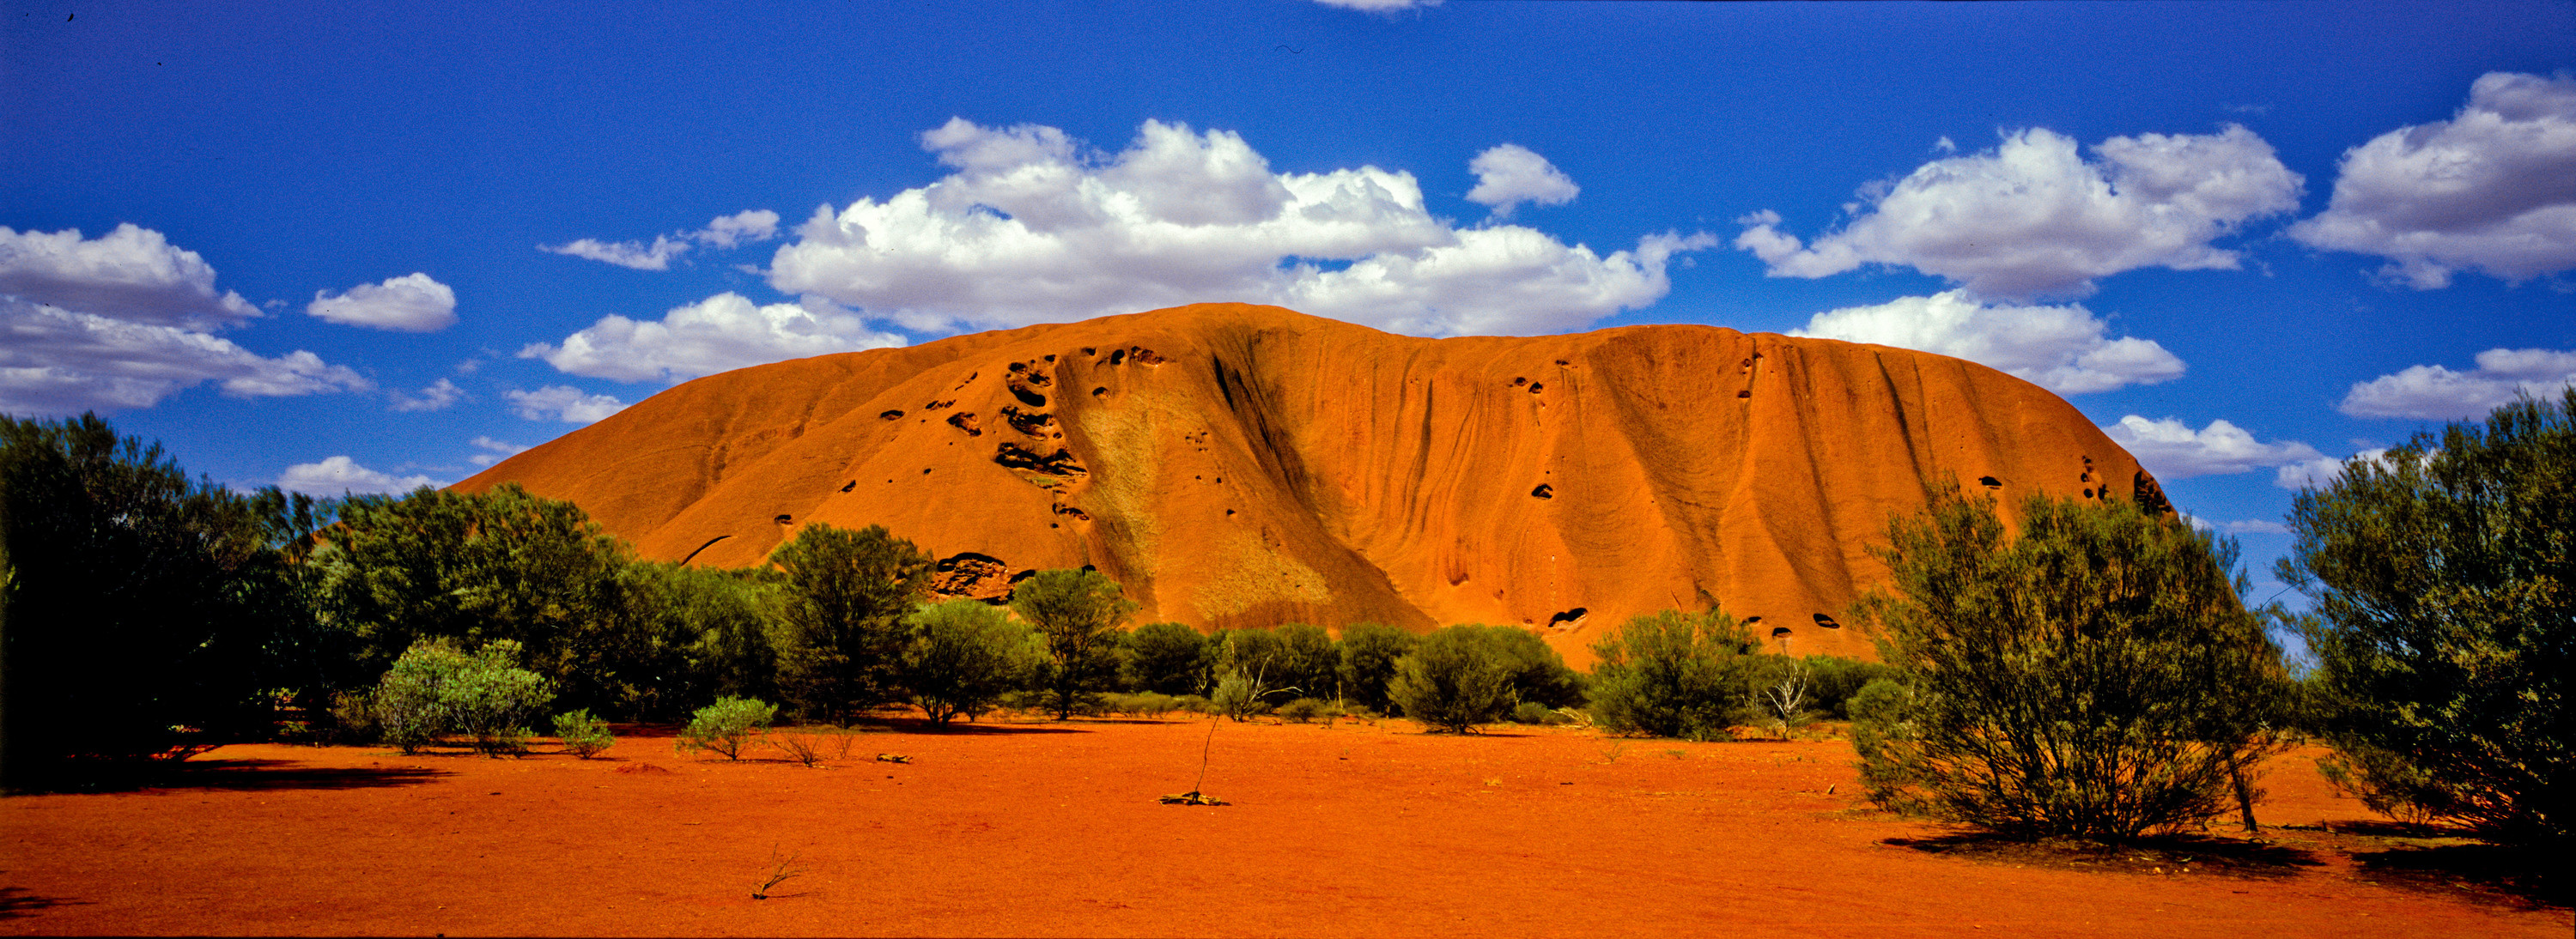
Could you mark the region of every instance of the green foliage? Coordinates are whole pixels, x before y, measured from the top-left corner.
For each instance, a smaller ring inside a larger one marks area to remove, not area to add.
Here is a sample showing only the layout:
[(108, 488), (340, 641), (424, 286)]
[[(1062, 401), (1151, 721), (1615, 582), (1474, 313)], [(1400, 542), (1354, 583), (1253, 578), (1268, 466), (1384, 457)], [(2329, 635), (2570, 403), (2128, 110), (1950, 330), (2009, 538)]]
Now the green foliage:
[(1185, 699), (1156, 692), (1147, 691), (1132, 693), (1104, 695), (1103, 703), (1107, 710), (1116, 713), (1145, 718), (1161, 718), (1182, 707)]
[(1808, 676), (1811, 692), (1817, 706), (1833, 719), (1848, 720), (1853, 718), (1848, 709), (1849, 699), (1862, 688), (1874, 681), (1894, 676), (1898, 670), (1885, 664), (1823, 655), (1809, 655), (1800, 660)]
[(1451, 629), (1483, 630), (1481, 640), (1505, 666), (1511, 677), (1515, 700), (1539, 703), (1550, 708), (1582, 706), (1586, 698), (1582, 676), (1564, 664), (1562, 659), (1535, 631), (1511, 626), (1458, 626)]
[(552, 720), (556, 735), (562, 742), (564, 749), (584, 759), (588, 759), (612, 747), (616, 741), (605, 722), (595, 719), (587, 709), (578, 709), (555, 716)]
[(921, 606), (905, 620), (913, 635), (901, 659), (900, 682), (933, 723), (942, 726), (961, 715), (972, 718), (991, 710), (1005, 693), (1023, 686), (1035, 666), (1031, 630), (995, 607), (971, 599)]
[(744, 752), (761, 738), (776, 716), (777, 707), (756, 699), (726, 697), (693, 712), (690, 722), (678, 737), (677, 748), (683, 752), (713, 751), (729, 760), (739, 760)]
[(373, 716), (385, 739), (412, 754), (451, 734), (472, 735), (477, 749), (489, 755), (523, 752), (530, 733), (525, 725), (555, 697), (548, 681), (533, 672), (517, 667), (522, 648), (512, 640), (495, 640), (469, 655), (445, 637), (418, 641), (391, 665), (371, 697)]
[(2565, 695), (2571, 637), (2576, 635), (2576, 387), (2553, 402), (2526, 399), (2497, 409), (2481, 425), (2457, 423), (2393, 449), (2380, 462), (2355, 458), (2326, 489), (2301, 492), (2290, 518), (2297, 540), (2277, 573), (2316, 601), (2300, 630), (2316, 660), (2324, 729), (2355, 787), (2375, 809), (2462, 822), (2503, 840), (2538, 841), (2570, 837), (2570, 791), (2576, 791)]
[(1873, 729), (1858, 748), (1865, 777), (1895, 805), (1917, 805), (1934, 815), (2016, 836), (2052, 836), (2115, 841), (2212, 818), (2228, 806), (2232, 777), (2265, 753), (2286, 685), (2276, 649), (2241, 601), (2242, 577), (2230, 578), (2234, 547), (2129, 503), (2054, 501), (2035, 495), (2021, 504), (2022, 531), (2009, 539), (1990, 498), (1968, 499), (1953, 485), (1937, 491), (1925, 516), (1891, 522), (1892, 547), (1877, 549), (1902, 596), (1873, 595), (1860, 608), (1913, 692), (1909, 702), (1867, 722)]
[(0, 649), (0, 748), (0, 773), (8, 784), (46, 784), (85, 757), (115, 760), (185, 755), (208, 743), (264, 733), (271, 703), (264, 691), (283, 671), (271, 650), (301, 615), (284, 553), (252, 501), (205, 481), (193, 481), (155, 445), (121, 437), (94, 414), (60, 422), (0, 418)]
[(1327, 701), (1310, 697), (1299, 697), (1279, 706), (1276, 712), (1283, 720), (1295, 723), (1310, 723), (1321, 718), (1340, 716), (1339, 712)]
[(1389, 693), (1407, 716), (1439, 730), (1465, 733), (1508, 714), (1520, 700), (1514, 686), (1520, 665), (1508, 640), (1500, 639), (1501, 631), (1521, 632), (1513, 629), (1470, 625), (1443, 628), (1424, 636), (1414, 651), (1399, 659)]
[(1130, 688), (1169, 695), (1192, 694), (1205, 689), (1208, 651), (1207, 638), (1194, 628), (1180, 623), (1164, 622), (1142, 625), (1132, 633), (1127, 643), (1128, 656), (1124, 666), (1123, 684)]
[(903, 621), (926, 592), (933, 561), (916, 546), (876, 525), (856, 531), (815, 523), (773, 552), (769, 561), (785, 573), (784, 627), (776, 641), (786, 693), (808, 714), (846, 726), (865, 710), (897, 699), (900, 689), (896, 673), (910, 633)]
[(1119, 584), (1104, 575), (1086, 568), (1040, 571), (1014, 588), (1010, 606), (1024, 620), (1034, 625), (1045, 637), (1047, 659), (1039, 670), (1040, 681), (1052, 698), (1050, 705), (1059, 720), (1070, 718), (1083, 704), (1083, 699), (1104, 689), (1115, 676), (1118, 650), (1126, 635), (1118, 628), (1139, 605), (1124, 598)]
[(623, 572), (628, 619), (626, 660), (650, 666), (620, 669), (611, 692), (625, 714), (641, 719), (678, 720), (688, 714), (688, 703), (726, 696), (777, 698), (779, 662), (771, 634), (781, 619), (786, 596), (785, 576), (774, 569), (692, 568), (666, 562), (639, 562), (628, 565)]
[(1590, 694), (1593, 717), (1605, 730), (1703, 741), (1724, 734), (1733, 714), (1745, 704), (1755, 647), (1750, 633), (1732, 617), (1721, 612), (1695, 614), (1671, 610), (1636, 617), (1594, 643), (1595, 664)]
[(1419, 641), (1417, 636), (1396, 627), (1373, 623), (1362, 623), (1346, 627), (1339, 645), (1338, 680), (1345, 701), (1379, 712), (1390, 711), (1395, 707), (1387, 689), (1395, 677), (1395, 662), (1411, 652)]
[(529, 669), (557, 681), (568, 703), (620, 711), (626, 702), (619, 688), (663, 683), (671, 664), (657, 655), (665, 643), (634, 635), (624, 572), (631, 553), (571, 503), (537, 497), (511, 483), (480, 494), (422, 489), (404, 496), (353, 495), (338, 505), (338, 521), (307, 561), (321, 621), (349, 648), (342, 674), (379, 675), (395, 656), (422, 639), (449, 638), (469, 647), (504, 639), (522, 644)]
[(1912, 752), (1916, 741), (1910, 714), (1914, 698), (1911, 689), (1895, 680), (1882, 678), (1870, 681), (1846, 701), (1846, 709), (1853, 723), (1852, 729), (1855, 751), (1865, 755), (1859, 766), (1865, 796), (1882, 807), (1904, 814), (1918, 814), (1924, 807), (1913, 786), (1913, 776), (1902, 760), (1869, 757), (1875, 754), (1899, 755)]
[(1339, 658), (1338, 651), (1328, 633), (1322, 628), (1306, 624), (1292, 623), (1280, 626), (1272, 633), (1278, 641), (1278, 665), (1270, 675), (1269, 683), (1275, 688), (1312, 698), (1334, 698), (1337, 689)]
[(1567, 719), (1556, 711), (1540, 703), (1529, 701), (1522, 701), (1515, 705), (1508, 718), (1515, 723), (1531, 725), (1551, 725), (1564, 723)]
[(1214, 714), (1231, 718), (1239, 722), (1271, 709), (1265, 698), (1269, 690), (1256, 676), (1239, 670), (1228, 671), (1219, 682), (1208, 700)]

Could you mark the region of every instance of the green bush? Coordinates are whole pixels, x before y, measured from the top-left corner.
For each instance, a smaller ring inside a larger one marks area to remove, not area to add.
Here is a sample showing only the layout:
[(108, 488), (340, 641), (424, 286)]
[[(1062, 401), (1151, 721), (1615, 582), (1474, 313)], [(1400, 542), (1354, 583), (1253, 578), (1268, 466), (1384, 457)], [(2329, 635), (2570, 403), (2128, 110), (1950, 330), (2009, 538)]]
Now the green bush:
[(1552, 725), (1565, 723), (1567, 719), (1556, 711), (1540, 703), (1529, 701), (1517, 703), (1510, 714), (1510, 720), (1515, 723), (1530, 725)]
[(1169, 695), (1185, 695), (1205, 690), (1208, 652), (1207, 637), (1194, 628), (1180, 623), (1162, 622), (1143, 625), (1132, 633), (1127, 644), (1129, 655), (1123, 667), (1122, 683), (1132, 689)]
[(595, 719), (587, 709), (578, 709), (555, 716), (553, 720), (554, 729), (565, 749), (584, 759), (588, 759), (612, 747), (616, 741), (605, 722)]
[(1596, 641), (1590, 711), (1603, 729), (1703, 741), (1724, 734), (1734, 714), (1748, 702), (1747, 680), (1756, 657), (1750, 633), (1732, 617), (1720, 612), (1694, 614), (1669, 610), (1637, 617)]
[(1051, 696), (1048, 706), (1061, 721), (1085, 707), (1085, 699), (1107, 689), (1115, 681), (1120, 649), (1128, 635), (1118, 628), (1140, 605), (1124, 598), (1120, 584), (1093, 569), (1042, 570), (1014, 588), (1010, 605), (1023, 620), (1033, 625), (1043, 635), (1046, 657), (1036, 672), (1037, 681)]
[(1508, 641), (1492, 626), (1454, 626), (1431, 632), (1413, 652), (1399, 659), (1390, 693), (1407, 716), (1439, 730), (1466, 733), (1508, 714), (1519, 701), (1514, 679), (1521, 673)]
[(1328, 702), (1310, 697), (1299, 697), (1278, 707), (1276, 714), (1284, 720), (1295, 723), (1310, 723), (1320, 718), (1339, 715)]
[(1219, 713), (1209, 698), (1197, 695), (1185, 695), (1174, 698), (1174, 706), (1176, 710), (1205, 715), (1214, 715)]
[(1104, 704), (1113, 712), (1141, 718), (1158, 719), (1164, 717), (1180, 707), (1182, 699), (1169, 695), (1148, 691), (1104, 696)]
[(774, 550), (769, 560), (784, 573), (786, 584), (783, 625), (776, 642), (781, 668), (781, 685), (804, 713), (846, 727), (868, 709), (900, 699), (902, 659), (912, 635), (904, 620), (927, 590), (933, 560), (910, 541), (895, 536), (879, 525), (855, 531), (814, 523)]
[[(1851, 718), (1855, 752), (1866, 754), (1909, 752), (1914, 739), (1909, 713), (1912, 702), (1912, 690), (1894, 680), (1882, 678), (1871, 681), (1848, 699), (1846, 708)], [(1912, 778), (1898, 759), (1864, 759), (1859, 766), (1865, 795), (1880, 806), (1905, 814), (1916, 814), (1924, 808), (1910, 791)]]
[(372, 714), (384, 738), (408, 753), (416, 753), (448, 734), (471, 734), (478, 750), (491, 755), (521, 752), (530, 733), (525, 726), (554, 697), (546, 679), (515, 666), (521, 647), (508, 639), (489, 643), (472, 655), (463, 654), (449, 639), (419, 641), (394, 662), (371, 697)]
[(2576, 739), (2569, 734), (2566, 689), (2576, 625), (2576, 387), (2553, 401), (2525, 399), (2493, 411), (2482, 424), (2456, 423), (2391, 450), (2381, 460), (2353, 459), (2330, 486), (2298, 494), (2290, 520), (2297, 541), (2276, 569), (2283, 580), (2314, 597), (2314, 614), (2301, 621), (2301, 632), (2316, 659), (2314, 721), (2339, 754), (2332, 763), (2375, 810), (2460, 822), (2499, 840), (2539, 843), (2571, 837), (2571, 791), (2576, 791)]
[(1380, 712), (1391, 710), (1394, 705), (1388, 689), (1394, 678), (1396, 661), (1412, 651), (1419, 638), (1399, 628), (1373, 623), (1362, 623), (1346, 627), (1339, 645), (1338, 679), (1344, 701)]
[(1266, 688), (1254, 677), (1238, 670), (1227, 673), (1219, 682), (1209, 700), (1212, 713), (1241, 721), (1258, 714), (1267, 712), (1271, 707), (1264, 698)]
[(2018, 837), (2061, 837), (2114, 842), (2208, 820), (2251, 796), (2242, 771), (2270, 751), (2287, 684), (2276, 649), (2241, 600), (2244, 578), (2231, 575), (2235, 547), (2131, 502), (2055, 501), (2035, 494), (2020, 505), (2021, 531), (2009, 537), (1991, 498), (1965, 498), (1954, 484), (1936, 491), (1925, 516), (1891, 523), (1891, 547), (1874, 550), (1888, 565), (1900, 596), (1872, 595), (1859, 610), (1914, 693), (1897, 711), (1905, 730), (1856, 741), (1864, 775), (1893, 807), (1916, 805), (1936, 816)]
[(1874, 681), (1893, 677), (1898, 670), (1885, 664), (1823, 655), (1810, 655), (1801, 660), (1808, 673), (1811, 692), (1818, 708), (1825, 710), (1830, 718), (1850, 721), (1849, 699), (1861, 689)]
[(677, 746), (683, 752), (713, 751), (729, 760), (739, 760), (743, 752), (759, 740), (775, 718), (777, 707), (755, 699), (727, 697), (695, 711), (690, 722), (678, 737)]
[(1034, 666), (1030, 630), (996, 607), (970, 599), (923, 606), (906, 619), (913, 636), (901, 659), (900, 682), (934, 725), (944, 725), (961, 715), (971, 719), (991, 710), (1005, 693), (1024, 686)]

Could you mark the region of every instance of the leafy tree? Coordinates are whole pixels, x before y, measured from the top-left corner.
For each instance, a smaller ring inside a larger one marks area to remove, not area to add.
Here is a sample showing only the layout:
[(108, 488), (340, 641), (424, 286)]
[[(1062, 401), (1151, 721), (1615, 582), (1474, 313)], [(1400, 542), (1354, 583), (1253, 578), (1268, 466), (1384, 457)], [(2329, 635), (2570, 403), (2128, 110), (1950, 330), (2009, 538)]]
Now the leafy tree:
[(1273, 633), (1279, 644), (1279, 669), (1272, 677), (1272, 683), (1280, 687), (1297, 689), (1297, 695), (1322, 699), (1335, 696), (1339, 660), (1338, 651), (1328, 633), (1323, 628), (1301, 623), (1280, 625)]
[(12, 785), (46, 785), (77, 772), (75, 758), (127, 759), (186, 755), (206, 742), (264, 733), (270, 708), (261, 682), (278, 673), (269, 655), (278, 624), (269, 615), (297, 606), (282, 554), (248, 500), (209, 482), (192, 479), (156, 445), (121, 436), (94, 414), (57, 422), (0, 418), (0, 689), (1, 778)]
[(374, 718), (387, 740), (413, 754), (449, 734), (472, 734), (477, 749), (490, 755), (521, 752), (529, 733), (525, 726), (554, 696), (545, 678), (516, 666), (522, 649), (514, 640), (495, 640), (469, 655), (445, 637), (419, 641), (396, 660), (379, 683), (372, 697)]
[(677, 738), (676, 747), (683, 752), (713, 751), (732, 761), (739, 761), (742, 753), (762, 737), (775, 718), (778, 707), (756, 699), (726, 697), (694, 712), (689, 723)]
[(732, 696), (768, 699), (778, 697), (779, 656), (772, 640), (785, 600), (784, 575), (772, 568), (734, 569), (691, 568), (661, 561), (630, 564), (625, 571), (626, 594), (635, 640), (650, 645), (630, 655), (655, 664), (646, 674), (664, 677), (660, 683), (631, 683), (621, 687), (637, 716), (655, 720), (678, 719), (688, 714), (682, 702)]
[(1135, 689), (1170, 695), (1194, 694), (1204, 690), (1208, 656), (1207, 637), (1186, 624), (1163, 622), (1143, 625), (1132, 633), (1127, 644), (1129, 655), (1126, 665), (1125, 684)]
[(1859, 748), (1864, 776), (1893, 803), (2015, 836), (2056, 836), (2115, 841), (2215, 817), (2234, 793), (2251, 814), (2241, 771), (2265, 753), (2286, 685), (2276, 649), (2241, 601), (2244, 578), (2231, 575), (2235, 546), (2133, 504), (2025, 499), (2019, 537), (2008, 537), (1991, 498), (1968, 499), (1953, 485), (1937, 490), (1924, 516), (1891, 521), (1891, 546), (1877, 549), (1900, 593), (1866, 598), (1860, 608), (1912, 692), (1908, 704), (1876, 718), (1904, 725), (1900, 734), (1877, 727)]
[(2317, 661), (2315, 680), (2326, 701), (2325, 729), (2351, 780), (2373, 807), (2459, 821), (2507, 841), (2539, 841), (2570, 836), (2570, 792), (2576, 791), (2565, 695), (2571, 637), (2576, 635), (2576, 387), (2553, 402), (2527, 399), (2498, 408), (2481, 425), (2456, 423), (2389, 451), (2382, 460), (2352, 459), (2332, 484), (2298, 494), (2290, 519), (2296, 538), (2291, 555), (2278, 563), (2279, 576), (2315, 599), (2301, 632)]
[(1602, 726), (1613, 731), (1702, 740), (1724, 733), (1733, 714), (1744, 705), (1746, 681), (1755, 652), (1755, 642), (1746, 628), (1731, 616), (1715, 611), (1699, 614), (1670, 610), (1634, 617), (1616, 631), (1601, 637), (1591, 648), (1597, 658), (1590, 693), (1592, 713)]
[(1382, 713), (1394, 708), (1388, 689), (1395, 675), (1395, 663), (1415, 648), (1419, 637), (1396, 627), (1373, 623), (1364, 623), (1347, 626), (1339, 644), (1338, 682), (1347, 700)]
[(990, 710), (1003, 695), (1024, 685), (1033, 666), (1031, 631), (998, 608), (974, 600), (958, 600), (921, 607), (905, 619), (913, 634), (902, 660), (900, 679), (912, 699), (934, 724), (944, 725), (960, 715), (972, 718)]
[(1014, 589), (1010, 603), (1012, 609), (1044, 635), (1048, 658), (1040, 670), (1040, 678), (1058, 720), (1067, 719), (1083, 706), (1087, 697), (1103, 689), (1115, 675), (1117, 650), (1125, 634), (1118, 628), (1140, 605), (1123, 598), (1121, 587), (1108, 577), (1090, 569), (1061, 569), (1040, 571)]
[(325, 625), (341, 633), (352, 654), (332, 683), (343, 686), (382, 673), (396, 656), (422, 639), (447, 638), (472, 646), (505, 639), (522, 644), (530, 669), (557, 682), (568, 702), (623, 712), (634, 689), (667, 683), (670, 664), (662, 638), (637, 635), (625, 592), (630, 551), (570, 502), (538, 497), (511, 483), (482, 493), (420, 489), (403, 496), (357, 495), (338, 503), (338, 520), (311, 555), (318, 605)]
[(1389, 693), (1407, 716), (1441, 730), (1462, 733), (1472, 732), (1479, 724), (1492, 723), (1510, 712), (1520, 700), (1514, 685), (1519, 670), (1512, 650), (1497, 638), (1494, 626), (1451, 626), (1425, 635), (1413, 652), (1399, 659)]
[(1511, 677), (1516, 700), (1537, 703), (1552, 709), (1582, 705), (1586, 699), (1581, 675), (1564, 664), (1562, 657), (1535, 632), (1514, 626), (1457, 626), (1450, 629), (1481, 632), (1480, 642), (1485, 643), (1505, 666)]
[(818, 524), (805, 527), (797, 537), (776, 549), (769, 560), (785, 573), (787, 597), (779, 651), (783, 682), (791, 698), (811, 713), (845, 727), (865, 710), (897, 699), (901, 690), (895, 674), (911, 633), (901, 620), (926, 593), (933, 560), (910, 541), (893, 536), (880, 525), (856, 531)]

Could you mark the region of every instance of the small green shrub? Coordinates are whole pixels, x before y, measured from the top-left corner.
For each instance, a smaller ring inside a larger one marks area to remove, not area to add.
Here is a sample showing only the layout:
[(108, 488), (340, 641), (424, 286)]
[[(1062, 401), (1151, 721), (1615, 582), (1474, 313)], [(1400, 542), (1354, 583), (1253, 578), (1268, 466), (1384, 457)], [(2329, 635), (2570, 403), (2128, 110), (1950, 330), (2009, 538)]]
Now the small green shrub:
[(565, 749), (584, 759), (588, 759), (612, 747), (616, 742), (605, 722), (595, 719), (587, 709), (580, 709), (555, 716), (553, 726)]
[(1697, 614), (1669, 610), (1635, 617), (1616, 631), (1601, 637), (1592, 647), (1597, 659), (1590, 696), (1592, 713), (1604, 730), (1702, 741), (1724, 735), (1735, 713), (1747, 703), (1746, 677), (1752, 667), (1753, 641), (1743, 625), (1721, 611)]
[(1181, 699), (1169, 695), (1148, 691), (1129, 694), (1111, 694), (1103, 697), (1105, 705), (1110, 711), (1134, 717), (1151, 718), (1162, 718), (1180, 706)]
[(1310, 723), (1320, 718), (1326, 717), (1333, 710), (1328, 702), (1309, 697), (1300, 697), (1280, 706), (1275, 713), (1284, 720), (1296, 723)]
[(1414, 651), (1397, 660), (1390, 694), (1407, 716), (1440, 730), (1463, 733), (1508, 714), (1520, 699), (1514, 686), (1518, 663), (1494, 637), (1501, 635), (1495, 627), (1453, 626), (1425, 635)]
[(679, 736), (677, 746), (683, 752), (714, 751), (729, 760), (739, 760), (743, 752), (763, 736), (776, 715), (777, 707), (755, 699), (727, 697), (694, 712), (691, 721)]
[(1213, 703), (1208, 698), (1197, 695), (1185, 695), (1174, 698), (1174, 705), (1176, 710), (1205, 715), (1212, 715), (1216, 713)]
[(520, 644), (505, 639), (489, 643), (472, 655), (465, 654), (445, 638), (416, 642), (385, 674), (371, 697), (369, 710), (385, 739), (408, 753), (416, 753), (450, 733), (473, 734), (477, 749), (491, 755), (522, 752), (529, 732), (523, 725), (554, 697), (546, 679), (516, 666)]
[(1262, 699), (1265, 689), (1255, 677), (1238, 670), (1229, 673), (1221, 679), (1209, 700), (1214, 713), (1240, 721), (1269, 710), (1271, 706)]
[(1530, 725), (1552, 725), (1564, 723), (1567, 719), (1546, 705), (1531, 701), (1522, 701), (1515, 706), (1510, 717), (1511, 722)]

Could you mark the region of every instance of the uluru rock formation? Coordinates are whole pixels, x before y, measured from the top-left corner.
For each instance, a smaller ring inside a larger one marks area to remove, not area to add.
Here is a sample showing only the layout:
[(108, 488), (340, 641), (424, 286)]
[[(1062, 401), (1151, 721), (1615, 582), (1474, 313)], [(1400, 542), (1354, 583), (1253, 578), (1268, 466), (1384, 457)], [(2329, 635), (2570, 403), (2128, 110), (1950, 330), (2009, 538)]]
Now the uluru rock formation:
[(1919, 511), (1930, 479), (1953, 478), (2012, 504), (2026, 493), (2163, 502), (2154, 479), (2071, 405), (2035, 385), (1967, 361), (1895, 348), (1680, 325), (1633, 326), (1572, 335), (1419, 339), (1261, 305), (1207, 304), (769, 364), (689, 381), (457, 484), (472, 492), (515, 480), (540, 495), (574, 501), (648, 557), (722, 567), (756, 565), (801, 525), (885, 526), (941, 559), (938, 589), (949, 596), (1001, 598), (1015, 577), (1037, 569), (1096, 565), (1144, 605), (1136, 621), (1173, 620), (1205, 628), (1379, 622), (1420, 630), (1456, 623), (1518, 624), (1540, 631), (1579, 665), (1593, 636), (1643, 611), (1721, 606), (1795, 652), (1874, 657), (1869, 641), (1833, 618), (1886, 572), (1868, 553), (1893, 514)]

